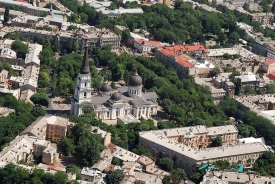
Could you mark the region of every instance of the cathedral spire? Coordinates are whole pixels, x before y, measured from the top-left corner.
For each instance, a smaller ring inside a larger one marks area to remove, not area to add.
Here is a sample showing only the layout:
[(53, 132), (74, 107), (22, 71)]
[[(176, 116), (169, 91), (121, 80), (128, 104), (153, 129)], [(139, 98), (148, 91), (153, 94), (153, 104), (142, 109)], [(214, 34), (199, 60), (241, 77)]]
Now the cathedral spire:
[(88, 45), (87, 41), (86, 41), (84, 54), (81, 68), (80, 70), (80, 74), (86, 74), (90, 73), (89, 63), (89, 59), (88, 56), (89, 58), (88, 51)]

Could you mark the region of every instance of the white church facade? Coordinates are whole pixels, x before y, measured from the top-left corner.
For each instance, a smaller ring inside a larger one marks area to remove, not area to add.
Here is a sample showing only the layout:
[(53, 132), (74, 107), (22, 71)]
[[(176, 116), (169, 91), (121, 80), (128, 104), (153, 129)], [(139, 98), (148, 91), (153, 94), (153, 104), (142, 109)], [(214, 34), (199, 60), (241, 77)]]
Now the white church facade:
[(155, 92), (151, 92), (143, 93), (142, 90), (143, 86), (142, 83), (142, 79), (137, 73), (129, 78), (129, 86), (123, 86), (119, 88), (117, 92), (113, 92), (109, 84), (104, 84), (98, 94), (92, 96), (91, 81), (88, 58), (88, 47), (86, 45), (83, 59), (81, 68), (77, 78), (77, 82), (74, 95), (71, 101), (71, 114), (78, 116), (83, 114), (82, 109), (83, 107), (88, 106), (92, 107), (98, 119), (107, 120), (114, 120), (118, 117), (123, 117), (127, 115), (133, 115), (136, 119), (145, 118), (145, 119), (149, 118), (153, 115), (157, 115), (157, 106), (158, 108), (157, 100), (158, 96)]

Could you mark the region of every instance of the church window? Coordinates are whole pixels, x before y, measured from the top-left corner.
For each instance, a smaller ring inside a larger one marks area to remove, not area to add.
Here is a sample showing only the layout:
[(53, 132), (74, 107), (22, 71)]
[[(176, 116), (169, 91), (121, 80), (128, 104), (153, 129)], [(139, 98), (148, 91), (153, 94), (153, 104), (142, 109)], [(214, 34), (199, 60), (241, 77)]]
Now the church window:
[(85, 91), (84, 93), (84, 98), (88, 97), (87, 96), (87, 93)]

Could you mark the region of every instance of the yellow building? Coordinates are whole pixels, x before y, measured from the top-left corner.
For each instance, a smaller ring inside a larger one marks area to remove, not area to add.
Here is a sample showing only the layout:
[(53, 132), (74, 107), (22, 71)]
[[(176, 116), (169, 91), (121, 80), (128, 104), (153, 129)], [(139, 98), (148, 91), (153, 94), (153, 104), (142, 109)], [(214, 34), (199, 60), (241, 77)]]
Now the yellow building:
[(71, 123), (68, 119), (61, 117), (53, 116), (51, 116), (45, 119), (47, 119), (47, 125), (46, 138), (52, 140), (50, 141), (58, 143), (60, 139), (66, 135), (68, 128), (69, 127)]

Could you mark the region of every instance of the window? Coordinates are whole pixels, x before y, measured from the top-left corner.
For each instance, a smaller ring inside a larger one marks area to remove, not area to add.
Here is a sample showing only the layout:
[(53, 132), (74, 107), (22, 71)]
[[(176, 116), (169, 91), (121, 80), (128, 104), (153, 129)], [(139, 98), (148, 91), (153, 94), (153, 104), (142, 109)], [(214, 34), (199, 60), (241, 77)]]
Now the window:
[(86, 88), (87, 84), (85, 81), (85, 86)]
[(163, 148), (165, 149), (162, 149), (162, 153), (165, 154), (167, 153), (167, 149)]
[(107, 116), (108, 118), (110, 114), (111, 113), (107, 112)]
[(87, 93), (85, 91), (84, 93), (84, 98), (88, 97), (87, 96)]
[(158, 146), (154, 145), (153, 144), (152, 149), (156, 150), (158, 148), (156, 147)]

